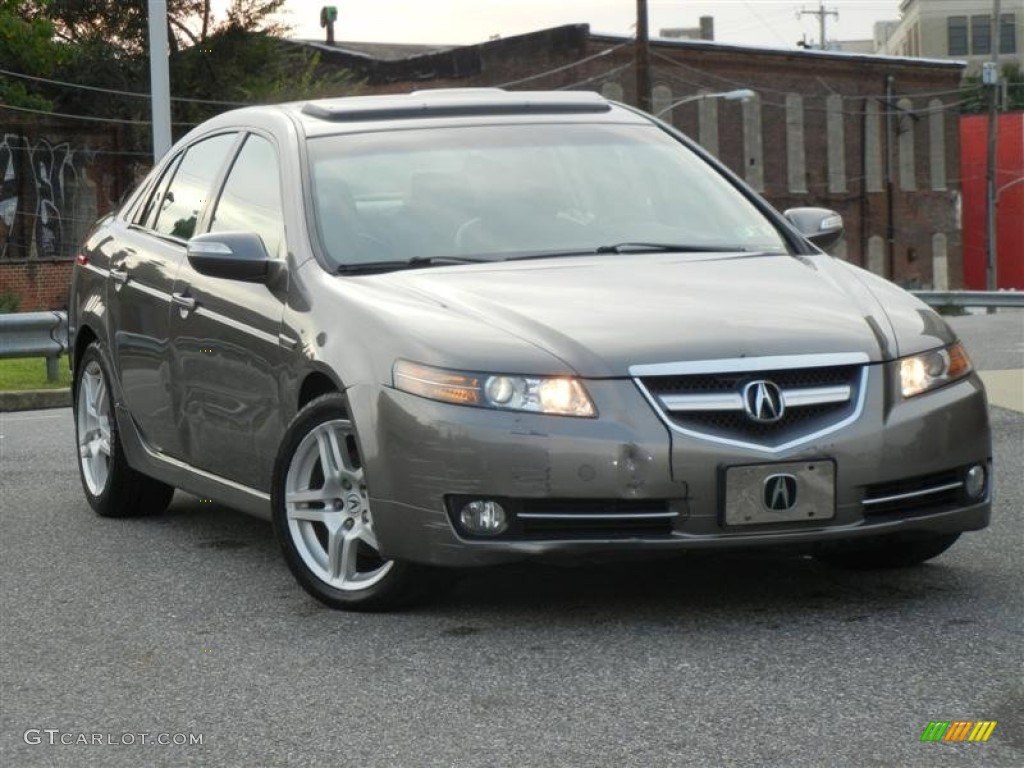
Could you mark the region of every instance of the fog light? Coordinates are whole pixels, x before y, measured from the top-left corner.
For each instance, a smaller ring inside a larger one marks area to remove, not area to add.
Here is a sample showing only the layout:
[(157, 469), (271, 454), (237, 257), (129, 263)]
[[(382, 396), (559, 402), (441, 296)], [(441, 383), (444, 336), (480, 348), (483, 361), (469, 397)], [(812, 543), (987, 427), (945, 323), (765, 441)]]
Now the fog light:
[(984, 496), (986, 489), (986, 471), (984, 465), (973, 465), (968, 470), (965, 476), (964, 487), (966, 494), (973, 499), (979, 499)]
[(503, 507), (495, 501), (477, 500), (467, 503), (461, 510), (459, 516), (460, 522), (465, 529), (472, 534), (485, 535), (497, 535), (505, 531), (508, 526), (508, 517)]

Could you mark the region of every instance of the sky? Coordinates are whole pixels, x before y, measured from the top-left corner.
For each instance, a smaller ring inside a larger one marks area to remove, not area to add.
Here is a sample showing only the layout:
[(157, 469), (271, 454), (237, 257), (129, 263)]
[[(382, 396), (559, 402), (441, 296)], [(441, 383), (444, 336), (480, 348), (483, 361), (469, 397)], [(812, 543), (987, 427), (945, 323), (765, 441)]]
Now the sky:
[[(287, 0), (284, 20), (294, 28), (290, 36), (309, 39), (324, 39), (325, 35), (319, 24), (320, 7), (330, 3), (338, 8), (336, 40), (444, 44), (468, 44), (485, 41), (495, 35), (505, 37), (569, 23), (589, 23), (593, 32), (630, 35), (635, 22), (636, 0), (363, 0), (357, 3), (340, 0)], [(715, 16), (715, 36), (717, 41), (777, 47), (791, 47), (806, 34), (808, 40), (817, 44), (819, 32), (817, 16), (797, 16), (800, 9), (817, 10), (818, 0), (713, 0), (648, 0), (650, 29), (653, 36), (663, 27), (697, 27), (701, 15)], [(825, 9), (839, 11), (839, 17), (828, 16), (827, 35), (829, 39), (870, 39), (874, 21), (898, 19), (900, 0), (833, 0), (825, 2)]]

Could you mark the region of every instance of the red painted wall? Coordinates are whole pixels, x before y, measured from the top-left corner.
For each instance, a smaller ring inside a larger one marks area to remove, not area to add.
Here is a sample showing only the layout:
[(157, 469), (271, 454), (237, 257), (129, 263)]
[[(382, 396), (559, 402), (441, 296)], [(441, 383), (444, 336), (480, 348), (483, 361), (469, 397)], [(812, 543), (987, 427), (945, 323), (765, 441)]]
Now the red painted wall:
[[(996, 188), (1004, 188), (998, 197), (997, 220), (997, 287), (1024, 290), (1024, 180), (1024, 111), (1004, 113), (999, 116), (996, 173)], [(986, 191), (988, 115), (974, 115), (961, 118), (961, 185), (963, 205), (964, 282), (967, 289), (982, 290), (986, 289)]]

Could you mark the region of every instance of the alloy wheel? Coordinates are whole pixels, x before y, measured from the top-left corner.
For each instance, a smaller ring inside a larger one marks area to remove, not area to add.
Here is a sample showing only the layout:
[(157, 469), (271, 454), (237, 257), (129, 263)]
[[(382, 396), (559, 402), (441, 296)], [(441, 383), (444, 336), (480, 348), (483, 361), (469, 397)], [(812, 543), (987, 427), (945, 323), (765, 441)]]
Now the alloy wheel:
[(363, 471), (353, 430), (350, 421), (340, 419), (323, 422), (312, 429), (299, 444), (291, 459), (285, 481), (284, 503), (288, 532), (298, 554), (312, 573), (330, 587), (346, 591), (366, 589), (381, 581), (394, 566), (394, 561), (384, 560), (379, 554)]
[(106, 382), (101, 368), (97, 360), (89, 360), (79, 380), (76, 411), (78, 451), (82, 474), (89, 492), (98, 497), (106, 489), (111, 467), (111, 416)]

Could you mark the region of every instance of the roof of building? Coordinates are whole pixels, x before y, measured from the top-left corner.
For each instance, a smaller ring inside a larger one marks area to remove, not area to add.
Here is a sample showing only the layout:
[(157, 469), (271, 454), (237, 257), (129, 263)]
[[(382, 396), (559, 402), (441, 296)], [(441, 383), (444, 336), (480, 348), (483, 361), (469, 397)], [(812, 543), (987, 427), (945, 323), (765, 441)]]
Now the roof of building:
[(332, 44), (321, 40), (296, 39), (293, 42), (333, 53), (340, 53), (372, 60), (383, 61), (397, 61), (449, 50), (461, 46), (373, 42), (345, 41), (336, 41)]
[[(857, 60), (874, 63), (883, 62), (906, 65), (918, 65), (951, 69), (963, 69), (967, 63), (959, 60), (909, 57), (845, 51), (796, 48), (786, 48), (778, 46), (759, 46), (701, 40), (668, 38), (651, 38), (651, 44), (661, 47), (675, 47), (710, 51), (793, 56), (804, 56), (839, 59), (846, 61)], [(591, 33), (590, 40), (607, 42), (612, 44), (627, 42), (633, 39), (627, 36)]]

